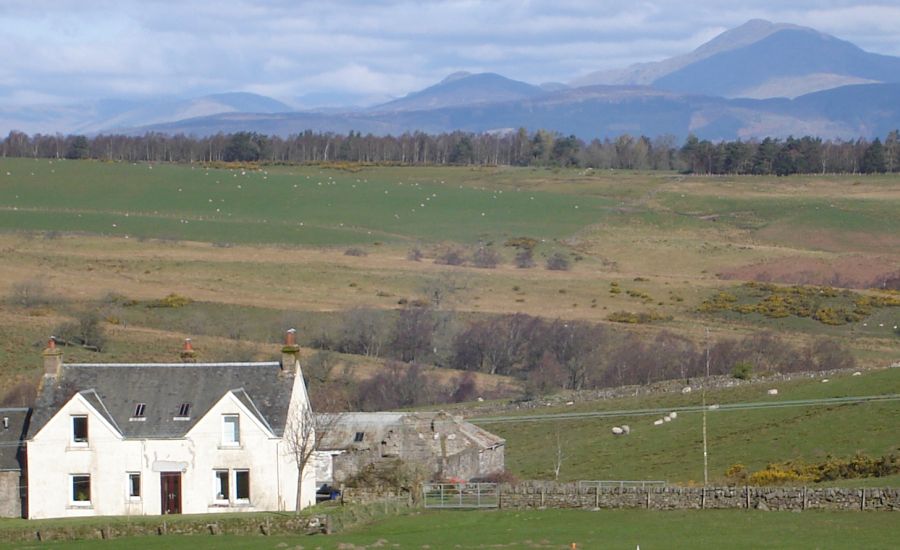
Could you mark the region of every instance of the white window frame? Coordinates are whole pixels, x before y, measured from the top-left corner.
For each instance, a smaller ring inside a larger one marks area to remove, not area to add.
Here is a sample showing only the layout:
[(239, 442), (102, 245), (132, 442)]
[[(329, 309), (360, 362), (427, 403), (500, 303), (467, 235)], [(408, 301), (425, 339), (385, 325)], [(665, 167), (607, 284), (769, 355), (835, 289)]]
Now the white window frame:
[[(222, 418), (222, 438), (221, 445), (224, 447), (241, 447), (240, 420), (240, 415), (236, 414), (225, 414)], [(229, 433), (229, 427), (230, 421), (233, 421), (234, 430)]]
[[(90, 429), (88, 415), (84, 414), (74, 414), (70, 416), (70, 445), (73, 447), (88, 447), (90, 439)], [(75, 428), (75, 423), (76, 419), (84, 419), (85, 425), (85, 436), (84, 440), (76, 439)]]
[[(247, 468), (232, 469), (233, 492), (234, 496), (233, 502), (237, 504), (246, 505), (250, 504), (252, 496), (250, 474), (250, 470)], [(246, 498), (238, 498), (237, 496), (238, 488), (237, 477), (239, 473), (246, 473), (247, 477), (247, 492), (248, 494)]]
[[(230, 503), (231, 499), (231, 490), (232, 485), (231, 480), (231, 472), (227, 469), (213, 469), (213, 500), (216, 505), (226, 505)], [(224, 473), (224, 478), (227, 485), (225, 493), (220, 493), (219, 491), (220, 487), (220, 474)], [(223, 498), (218, 497), (221, 494)]]
[[(76, 473), (69, 475), (69, 505), (73, 507), (92, 507), (92, 484), (91, 475), (87, 473)], [(75, 489), (76, 478), (87, 478), (88, 488), (88, 500), (76, 500)]]
[[(138, 501), (142, 500), (143, 492), (143, 483), (141, 472), (127, 472), (126, 479), (126, 495), (129, 501)], [(133, 485), (132, 480), (133, 476), (137, 476), (138, 490), (138, 495), (132, 494)]]

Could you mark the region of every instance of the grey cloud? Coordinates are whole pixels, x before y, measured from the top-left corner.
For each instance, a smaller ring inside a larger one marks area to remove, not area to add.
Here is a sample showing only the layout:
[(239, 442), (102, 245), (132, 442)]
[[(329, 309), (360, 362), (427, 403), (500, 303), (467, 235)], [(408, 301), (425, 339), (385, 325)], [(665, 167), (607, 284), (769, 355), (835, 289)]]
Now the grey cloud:
[(68, 95), (73, 100), (116, 96), (189, 95), (234, 90), (256, 91), (289, 101), (302, 97), (382, 98), (402, 95), (429, 84), (455, 70), (491, 71), (526, 81), (568, 80), (581, 74), (684, 53), (726, 29), (756, 17), (808, 25), (881, 53), (900, 55), (900, 8), (894, 1), (858, 2), (847, 0), (748, 0), (725, 8), (720, 0), (641, 0), (627, 3), (616, 0), (556, 0), (552, 2), (512, 0), (346, 0), (333, 2), (277, 0), (132, 0), (112, 1), (34, 0), (0, 4), (0, 31), (6, 38), (0, 75), (16, 75), (15, 89), (0, 92), (0, 100), (20, 102)]

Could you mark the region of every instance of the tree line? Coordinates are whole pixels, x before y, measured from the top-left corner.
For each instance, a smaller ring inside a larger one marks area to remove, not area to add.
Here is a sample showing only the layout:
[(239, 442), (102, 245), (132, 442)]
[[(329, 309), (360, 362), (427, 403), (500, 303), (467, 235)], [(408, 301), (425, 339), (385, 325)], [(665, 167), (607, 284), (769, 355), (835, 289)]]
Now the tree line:
[(588, 169), (677, 170), (687, 173), (776, 175), (830, 173), (883, 173), (900, 171), (900, 131), (892, 131), (884, 139), (828, 140), (809, 136), (783, 139), (773, 138), (713, 142), (690, 136), (680, 145), (674, 136), (647, 137), (624, 134), (614, 139), (596, 139), (588, 141), (543, 130), (530, 132), (521, 127), (518, 131), (479, 134), (458, 131), (438, 134), (416, 132), (393, 136), (378, 136), (351, 131), (347, 134), (308, 131), (284, 137), (242, 132), (201, 137), (147, 133), (141, 136), (103, 134), (92, 137), (80, 135), (32, 135), (12, 130), (0, 143), (0, 157), (92, 159), (127, 162), (203, 162), (326, 163), (335, 162), (412, 165), (488, 165), (576, 167)]
[[(540, 395), (564, 389), (576, 390), (646, 384), (675, 379), (686, 380), (706, 375), (707, 347), (665, 329), (651, 337), (587, 321), (550, 320), (521, 313), (485, 316), (467, 320), (452, 312), (411, 305), (390, 316), (378, 310), (356, 309), (343, 312), (339, 325), (332, 330), (309, 339), (305, 344), (327, 352), (339, 352), (388, 359), (389, 369), (363, 382), (323, 376), (317, 390), (329, 399), (337, 394), (344, 405), (361, 411), (471, 400), (477, 391), (473, 378), (463, 376), (443, 384), (424, 382), (423, 365), (514, 377), (521, 381), (530, 395)], [(824, 338), (805, 344), (795, 344), (771, 331), (763, 331), (739, 338), (723, 338), (709, 342), (710, 374), (744, 378), (761, 374), (854, 368), (856, 362), (847, 349), (833, 340)], [(311, 372), (321, 367), (310, 364)]]

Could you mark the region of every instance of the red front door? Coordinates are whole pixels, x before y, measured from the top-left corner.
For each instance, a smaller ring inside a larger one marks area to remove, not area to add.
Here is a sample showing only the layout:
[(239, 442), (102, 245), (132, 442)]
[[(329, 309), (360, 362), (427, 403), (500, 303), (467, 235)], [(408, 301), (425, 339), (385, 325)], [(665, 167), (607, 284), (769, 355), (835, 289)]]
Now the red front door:
[(181, 472), (161, 472), (161, 490), (162, 514), (181, 514)]

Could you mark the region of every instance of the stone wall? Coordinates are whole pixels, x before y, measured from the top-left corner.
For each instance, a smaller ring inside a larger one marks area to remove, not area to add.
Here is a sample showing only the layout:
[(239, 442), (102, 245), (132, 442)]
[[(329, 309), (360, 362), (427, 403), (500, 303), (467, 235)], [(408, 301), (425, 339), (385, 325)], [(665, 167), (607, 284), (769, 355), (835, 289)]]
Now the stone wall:
[(20, 486), (22, 482), (21, 476), (19, 471), (0, 471), (0, 517), (14, 518), (18, 517), (22, 517), (22, 492)]
[(576, 483), (560, 483), (533, 481), (513, 485), (505, 484), (500, 487), (500, 508), (524, 509), (529, 508), (640, 508), (659, 510), (674, 509), (722, 509), (745, 508), (767, 510), (798, 510), (815, 509), (838, 510), (900, 510), (900, 488), (870, 488), (862, 489), (840, 488), (778, 487), (712, 487), (708, 488), (692, 487), (602, 488), (598, 491), (594, 488), (586, 488), (580, 492)]

